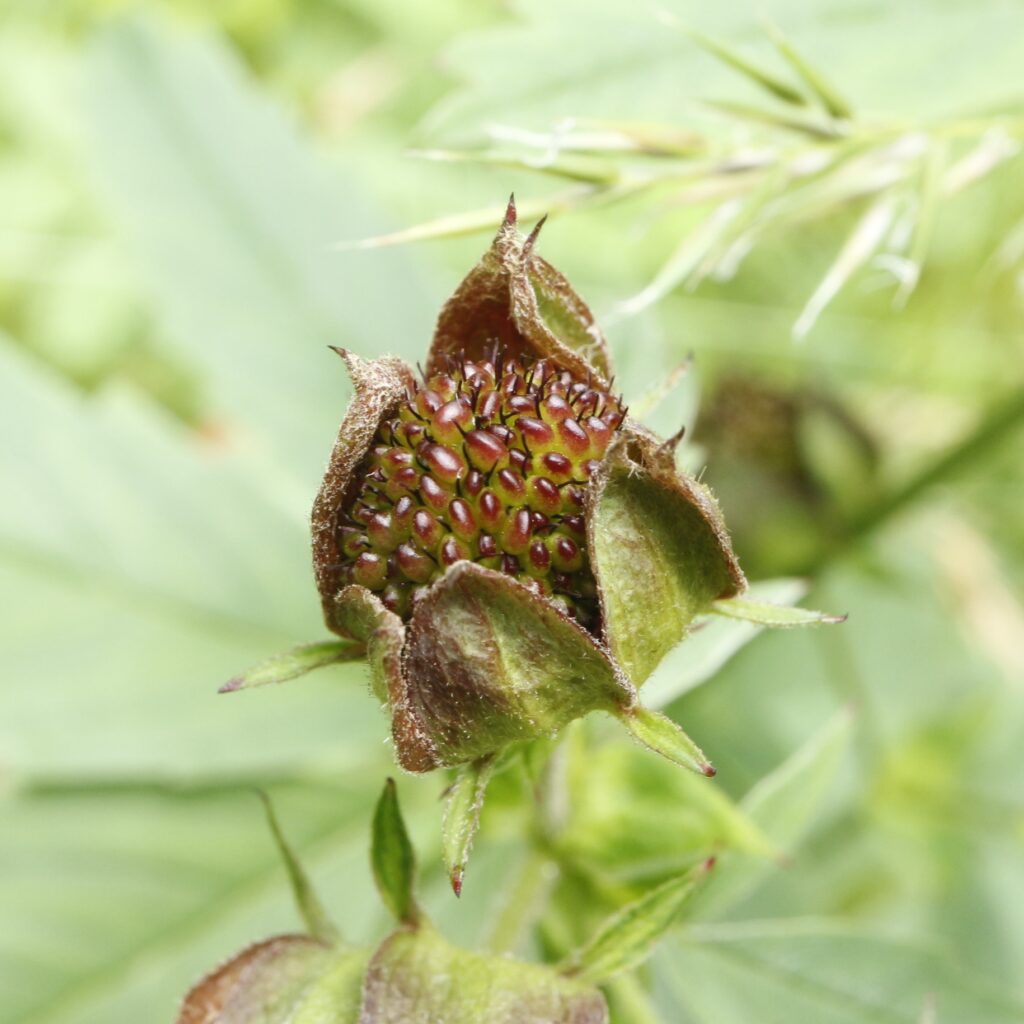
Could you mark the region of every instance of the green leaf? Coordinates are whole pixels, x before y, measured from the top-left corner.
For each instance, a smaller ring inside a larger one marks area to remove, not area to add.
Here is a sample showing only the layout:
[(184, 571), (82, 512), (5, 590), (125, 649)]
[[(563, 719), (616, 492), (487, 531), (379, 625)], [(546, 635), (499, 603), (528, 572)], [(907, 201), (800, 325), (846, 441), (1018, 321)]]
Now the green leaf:
[(720, 111), (733, 118), (801, 134), (814, 139), (836, 139), (840, 134), (837, 127), (823, 120), (820, 115), (795, 111), (790, 108), (772, 109), (732, 100), (708, 99), (704, 104), (711, 109)]
[(679, 725), (663, 714), (637, 705), (635, 708), (618, 713), (617, 717), (635, 739), (645, 746), (674, 763), (708, 777), (714, 776), (715, 770), (704, 754), (686, 734)]
[[(459, 163), (471, 163), (537, 172), (574, 181), (603, 185), (615, 183), (621, 175), (621, 170), (612, 162), (587, 155), (573, 155), (553, 157), (546, 153), (531, 157), (518, 154), (514, 150), (496, 149), (457, 150), (426, 149), (411, 151), (409, 155), (436, 162)], [(356, 244), (360, 248), (367, 246)]]
[(941, 196), (943, 177), (949, 162), (949, 145), (946, 139), (932, 139), (922, 162), (919, 188), (913, 226), (906, 257), (908, 261), (906, 276), (901, 282), (895, 298), (897, 308), (904, 306), (919, 282), (921, 273), (932, 242)]
[[(308, 533), (304, 520), (284, 514), (269, 491), (275, 486), (228, 452), (214, 457), (195, 435), (123, 391), (91, 401), (28, 360), (0, 336), (0, 430), (20, 443), (0, 446), (0, 475), (10, 485), (0, 506), (0, 590), (6, 610), (3, 659), (14, 683), (0, 697), (0, 748), (11, 775), (87, 780), (131, 773), (171, 781), (221, 772), (227, 777), (292, 769), (317, 757), (337, 770), (382, 758), (370, 736), (380, 714), (357, 685), (338, 686), (339, 677), (354, 681), (363, 675), (356, 666), (338, 666), (302, 687), (281, 689), (271, 700), (212, 700), (218, 683), (255, 658), (286, 646), (320, 619), (308, 569)], [(91, 723), (68, 737), (52, 712), (58, 704), (70, 718)], [(116, 642), (110, 642), (110, 623), (117, 623)]]
[(714, 861), (708, 862), (658, 886), (617, 912), (602, 925), (592, 939), (562, 967), (565, 973), (596, 984), (604, 982), (625, 971), (632, 970), (646, 960), (655, 945), (677, 920), (692, 891), (705, 878)]
[[(5, 869), (0, 875), (0, 899), (6, 924), (0, 937), (0, 1020), (8, 1024), (131, 1024), (152, 1019), (170, 1021), (190, 983), (257, 937), (278, 933), (295, 919), (279, 859), (267, 840), (265, 824), (254, 810), (251, 788), (242, 792), (225, 777), (205, 791), (161, 789), (138, 777), (135, 786), (6, 796), (0, 797), (0, 843)], [(365, 794), (374, 783), (371, 774), (352, 775), (345, 788), (287, 787), (287, 810), (297, 848), (328, 859), (339, 878), (326, 877), (329, 904), (344, 908), (347, 932), (361, 938), (379, 908), (366, 861), (366, 833), (371, 809)], [(58, 899), (53, 895), (56, 877), (61, 879)]]
[[(802, 839), (831, 789), (850, 742), (853, 718), (848, 709), (838, 713), (778, 767), (759, 781), (740, 802), (740, 808), (787, 857), (793, 858)], [(778, 866), (758, 859), (727, 854), (720, 859), (715, 886), (702, 893), (697, 900), (700, 916), (719, 915), (751, 893), (777, 870)]]
[(719, 205), (710, 215), (698, 223), (691, 233), (685, 235), (648, 285), (635, 295), (620, 304), (614, 313), (619, 316), (633, 316), (656, 303), (687, 281), (723, 237), (727, 236), (731, 225), (744, 209), (740, 199), (732, 199)]
[(340, 937), (340, 933), (320, 901), (302, 865), (284, 836), (271, 801), (262, 791), (260, 795), (264, 806), (268, 823), (279, 853), (285, 865), (292, 894), (301, 917), (310, 936), (328, 944), (336, 944)]
[(924, 943), (881, 935), (828, 920), (794, 919), (777, 921), (695, 926), (670, 941), (654, 963), (660, 984), (666, 986), (670, 1012), (700, 1024), (740, 1024), (761, 1019), (767, 1006), (777, 1019), (822, 1024), (921, 1024), (926, 1006), (934, 1002), (939, 1021), (994, 1024), (1020, 1024), (1024, 1019), (1024, 1003), (1009, 993), (1002, 994), (964, 971)]
[(453, 889), (457, 897), (461, 895), (465, 870), (474, 838), (478, 829), (485, 794), (496, 765), (497, 756), (488, 756), (459, 768), (448, 792), (442, 831), (442, 851)]
[[(386, 234), (338, 243), (337, 248), (343, 250), (377, 249), (420, 241), (456, 238), (485, 231), (495, 231), (505, 220), (507, 203), (451, 215)], [(581, 200), (590, 194), (590, 189), (578, 187), (543, 199), (516, 199), (516, 205), (520, 220), (527, 220), (546, 215), (553, 215), (572, 208)]]
[(770, 603), (748, 600), (745, 596), (713, 601), (711, 611), (724, 617), (753, 623), (767, 627), (790, 627), (823, 624), (838, 624), (846, 621), (847, 615), (834, 615), (803, 608), (782, 606)]
[(618, 736), (609, 735), (606, 740), (571, 750), (569, 766), (568, 817), (558, 835), (558, 848), (576, 865), (584, 865), (619, 883), (650, 885), (683, 871), (699, 860), (730, 850), (779, 861), (779, 849), (721, 787), (655, 756), (636, 745), (623, 743)]
[(420, 911), (415, 900), (415, 855), (399, 807), (394, 779), (388, 779), (377, 804), (373, 821), (371, 861), (378, 889), (385, 903), (399, 922), (415, 926), (420, 921)]
[(297, 678), (317, 669), (328, 665), (364, 659), (366, 653), (363, 645), (349, 641), (326, 641), (296, 647), (266, 660), (234, 677), (222, 686), (218, 692), (224, 693), (271, 684), (277, 684)]

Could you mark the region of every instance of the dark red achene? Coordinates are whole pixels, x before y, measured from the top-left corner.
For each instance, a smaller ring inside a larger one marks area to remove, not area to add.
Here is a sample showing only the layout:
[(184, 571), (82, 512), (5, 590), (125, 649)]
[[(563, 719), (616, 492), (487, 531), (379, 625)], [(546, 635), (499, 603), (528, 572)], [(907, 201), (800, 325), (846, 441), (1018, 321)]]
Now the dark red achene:
[(467, 559), (511, 575), (587, 627), (596, 628), (598, 615), (596, 591), (587, 556), (584, 510), (586, 485), (626, 415), (619, 399), (542, 360), (509, 359), (455, 364), (412, 390), (393, 416), (380, 425), (372, 447), (353, 479), (351, 494), (337, 527), (343, 580), (377, 591), (386, 607), (408, 619), (417, 592), (439, 578), (456, 561)]

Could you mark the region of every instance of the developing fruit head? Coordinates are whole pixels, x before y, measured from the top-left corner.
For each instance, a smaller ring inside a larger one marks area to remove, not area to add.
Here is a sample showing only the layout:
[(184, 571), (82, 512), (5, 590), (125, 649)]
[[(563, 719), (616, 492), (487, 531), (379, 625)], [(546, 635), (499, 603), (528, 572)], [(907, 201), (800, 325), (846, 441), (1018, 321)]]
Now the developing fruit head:
[(587, 486), (626, 416), (622, 402), (593, 381), (580, 381), (545, 358), (503, 357), (497, 352), (479, 361), (450, 361), (446, 369), (409, 388), (405, 400), (378, 427), (372, 447), (354, 476), (344, 512), (338, 521), (341, 580), (376, 592), (387, 609), (408, 620), (417, 596), (454, 564), (465, 559), (515, 578), (593, 632), (598, 626), (599, 609), (596, 587), (587, 556), (585, 509)]

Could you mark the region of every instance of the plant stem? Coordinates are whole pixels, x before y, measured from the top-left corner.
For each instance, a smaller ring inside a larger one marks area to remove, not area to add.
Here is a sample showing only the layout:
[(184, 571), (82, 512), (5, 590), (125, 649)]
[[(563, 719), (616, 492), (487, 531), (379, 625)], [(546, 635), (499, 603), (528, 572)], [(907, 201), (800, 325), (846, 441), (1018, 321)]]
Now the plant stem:
[(538, 910), (544, 901), (551, 878), (551, 864), (546, 854), (536, 847), (530, 847), (520, 866), (517, 878), (506, 894), (503, 905), (495, 922), (487, 946), (496, 953), (501, 954), (516, 952), (528, 928), (536, 919)]
[(968, 469), (980, 458), (1024, 424), (1024, 389), (1019, 389), (992, 409), (973, 430), (848, 525), (842, 536), (796, 571), (801, 575), (813, 575), (829, 562), (875, 532), (893, 518), (910, 506), (935, 485)]
[(634, 973), (629, 973), (616, 978), (607, 985), (607, 992), (613, 1008), (613, 1019), (620, 1020), (625, 1024), (659, 1024), (661, 1019), (657, 1013), (646, 990)]

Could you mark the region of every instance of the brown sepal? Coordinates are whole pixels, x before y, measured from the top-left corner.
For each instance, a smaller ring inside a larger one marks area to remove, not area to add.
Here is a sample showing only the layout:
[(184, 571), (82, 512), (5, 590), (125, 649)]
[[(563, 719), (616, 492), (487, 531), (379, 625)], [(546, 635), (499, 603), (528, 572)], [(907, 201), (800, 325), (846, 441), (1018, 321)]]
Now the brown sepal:
[(533, 251), (542, 220), (527, 239), (517, 231), (514, 201), (510, 201), (506, 217), (488, 252), (461, 283), (441, 311), (427, 361), (427, 375), (445, 370), (448, 358), (478, 360), (489, 358), (498, 344), (505, 355), (548, 358), (583, 381), (592, 378), (598, 386), (608, 389), (612, 371), (608, 345), (590, 310), (563, 275)]
[(353, 383), (354, 393), (339, 430), (326, 473), (314, 503), (311, 518), (314, 571), (327, 627), (340, 635), (350, 638), (353, 634), (340, 629), (337, 621), (335, 600), (340, 587), (339, 564), (343, 557), (338, 547), (338, 517), (348, 500), (354, 472), (368, 452), (381, 421), (393, 412), (414, 385), (413, 371), (401, 360), (392, 356), (368, 361), (342, 349), (335, 349), (345, 362)]
[(176, 1019), (176, 1024), (216, 1024), (235, 996), (271, 964), (299, 949), (326, 948), (320, 941), (302, 934), (285, 934), (255, 943), (200, 980), (186, 995)]
[(631, 708), (637, 700), (635, 689), (599, 641), (545, 599), (512, 578), (470, 562), (459, 562), (416, 601), (401, 665), (410, 715), (432, 738), (441, 766), (461, 764), (502, 749), (509, 743), (555, 734), (571, 721), (593, 710), (621, 710)]
[(423, 723), (418, 708), (409, 698), (409, 683), (403, 673), (403, 651), (406, 640), (406, 628), (399, 617), (386, 608), (375, 594), (361, 586), (348, 586), (341, 591), (334, 604), (332, 613), (339, 628), (365, 643), (374, 692), (378, 699), (388, 704), (392, 725), (392, 734), (398, 764), (407, 771), (417, 773), (428, 772), (439, 765), (438, 756), (430, 733)]

